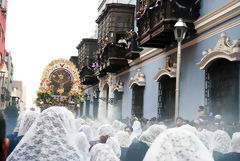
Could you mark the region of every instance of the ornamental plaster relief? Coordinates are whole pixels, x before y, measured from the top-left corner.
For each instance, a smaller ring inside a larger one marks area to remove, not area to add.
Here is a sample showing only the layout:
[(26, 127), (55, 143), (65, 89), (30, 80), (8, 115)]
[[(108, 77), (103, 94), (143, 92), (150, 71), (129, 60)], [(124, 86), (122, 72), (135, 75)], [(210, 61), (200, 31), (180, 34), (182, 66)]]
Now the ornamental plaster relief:
[(206, 70), (208, 67), (214, 60), (224, 58), (230, 61), (239, 61), (240, 59), (240, 39), (237, 39), (232, 42), (234, 43), (231, 43), (230, 38), (226, 36), (226, 34), (225, 32), (221, 34), (221, 38), (218, 41), (215, 47), (212, 50), (211, 48), (206, 51), (203, 51), (202, 53), (203, 57), (199, 63), (196, 64), (203, 70)]
[(131, 79), (129, 83), (129, 88), (132, 88), (133, 85), (136, 84), (139, 86), (145, 86), (146, 84), (145, 77), (143, 73), (142, 73), (140, 69), (138, 69), (136, 75), (133, 77)]
[(154, 78), (155, 81), (159, 81), (164, 75), (167, 75), (171, 78), (176, 78), (176, 63), (172, 63), (172, 61), (171, 57), (168, 56), (165, 64), (162, 68), (159, 68), (157, 73)]

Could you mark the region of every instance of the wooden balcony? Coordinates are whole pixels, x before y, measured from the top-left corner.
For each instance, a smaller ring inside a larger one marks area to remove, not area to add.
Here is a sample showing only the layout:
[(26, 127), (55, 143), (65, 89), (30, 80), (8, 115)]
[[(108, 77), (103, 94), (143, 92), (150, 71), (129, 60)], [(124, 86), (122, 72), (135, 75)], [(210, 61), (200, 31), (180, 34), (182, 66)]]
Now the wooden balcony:
[(200, 13), (199, 14), (200, 6), (200, 0), (160, 0), (152, 0), (148, 3), (142, 4), (137, 5), (143, 7), (136, 9), (140, 11), (137, 15), (137, 21), (138, 33), (139, 37), (138, 39), (140, 46), (147, 47), (165, 48), (172, 44), (175, 40), (173, 30), (175, 24), (180, 17), (186, 23), (188, 27), (188, 35), (194, 34), (195, 30), (193, 22), (199, 17)]
[(80, 73), (80, 78), (81, 84), (86, 85), (93, 85), (98, 83), (99, 81), (95, 75), (94, 76), (94, 72), (93, 68), (89, 67), (90, 66), (86, 66), (84, 67), (83, 67)]
[(110, 43), (108, 44), (107, 44), (103, 51), (100, 59), (99, 60), (99, 66), (96, 70), (95, 68), (95, 75), (101, 77), (107, 74), (108, 73), (115, 73), (123, 69), (124, 68), (129, 66), (128, 64), (128, 60), (125, 58), (128, 51), (126, 44)]

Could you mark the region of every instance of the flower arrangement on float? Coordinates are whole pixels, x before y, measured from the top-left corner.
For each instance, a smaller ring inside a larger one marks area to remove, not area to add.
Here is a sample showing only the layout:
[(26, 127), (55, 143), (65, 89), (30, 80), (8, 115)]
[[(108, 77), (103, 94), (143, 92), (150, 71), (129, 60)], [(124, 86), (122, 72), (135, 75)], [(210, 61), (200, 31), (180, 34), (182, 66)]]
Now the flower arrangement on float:
[(39, 106), (45, 102), (42, 101), (49, 100), (52, 98), (52, 90), (50, 86), (51, 81), (49, 79), (45, 78), (44, 77), (41, 81), (39, 89), (37, 92), (37, 99), (35, 100), (36, 106)]
[(73, 81), (71, 90), (70, 91), (68, 95), (68, 97), (72, 100), (82, 100), (80, 99), (84, 96), (83, 95), (82, 85), (81, 85), (79, 80), (74, 80), (76, 81)]

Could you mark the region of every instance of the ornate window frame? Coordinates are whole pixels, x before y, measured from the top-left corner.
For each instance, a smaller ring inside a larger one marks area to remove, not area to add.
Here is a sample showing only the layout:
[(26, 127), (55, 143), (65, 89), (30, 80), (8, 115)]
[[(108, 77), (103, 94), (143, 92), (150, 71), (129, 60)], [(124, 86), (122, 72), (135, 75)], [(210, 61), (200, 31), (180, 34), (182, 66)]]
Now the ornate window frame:
[(144, 86), (145, 88), (146, 84), (145, 75), (142, 73), (140, 69), (138, 69), (136, 74), (133, 78), (132, 76), (129, 83), (129, 88), (132, 88), (134, 84), (138, 85), (139, 86)]
[(203, 57), (199, 63), (197, 63), (201, 70), (205, 70), (210, 66), (212, 62), (218, 59), (224, 58), (230, 61), (240, 61), (240, 39), (237, 39), (232, 42), (234, 43), (231, 43), (230, 38), (226, 36), (226, 34), (225, 32), (221, 34), (221, 38), (218, 41), (215, 47), (212, 50), (211, 48), (206, 51), (203, 51), (202, 53)]

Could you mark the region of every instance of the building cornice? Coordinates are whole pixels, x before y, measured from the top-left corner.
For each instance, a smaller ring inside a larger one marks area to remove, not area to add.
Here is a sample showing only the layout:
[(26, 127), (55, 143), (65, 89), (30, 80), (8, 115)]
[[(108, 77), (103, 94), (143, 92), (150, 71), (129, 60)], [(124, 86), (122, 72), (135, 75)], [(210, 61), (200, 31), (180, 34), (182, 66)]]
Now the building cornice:
[(224, 22), (239, 15), (240, 15), (240, 1), (238, 0), (231, 0), (220, 7), (202, 16), (197, 20), (194, 22), (195, 28), (198, 34), (199, 34)]
[(100, 11), (100, 10), (103, 6), (106, 1), (107, 0), (101, 0), (103, 1), (99, 4), (98, 11)]

